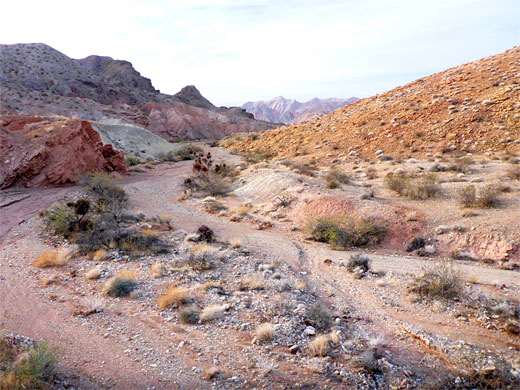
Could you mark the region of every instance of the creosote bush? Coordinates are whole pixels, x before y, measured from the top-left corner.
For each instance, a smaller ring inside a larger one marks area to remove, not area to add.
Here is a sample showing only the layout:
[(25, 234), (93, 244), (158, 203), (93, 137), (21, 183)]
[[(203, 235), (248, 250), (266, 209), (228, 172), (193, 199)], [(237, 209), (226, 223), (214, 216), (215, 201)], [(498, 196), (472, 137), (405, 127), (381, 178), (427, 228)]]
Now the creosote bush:
[(385, 176), (384, 182), (386, 187), (391, 190), (402, 196), (410, 199), (421, 200), (431, 199), (437, 197), (440, 192), (440, 186), (436, 176), (432, 174), (425, 175), (415, 178), (402, 173), (390, 173)]
[(470, 208), (491, 208), (498, 207), (499, 203), (498, 194), (500, 188), (496, 185), (492, 184), (489, 184), (484, 187), (480, 188), (478, 192), (474, 185), (469, 185), (461, 189), (459, 192), (460, 201), (463, 207)]
[(455, 270), (451, 264), (446, 262), (436, 262), (425, 267), (422, 274), (416, 277), (414, 282), (409, 291), (419, 294), (421, 296), (429, 298), (438, 298), (449, 299), (460, 296), (462, 294), (463, 286), (463, 279), (459, 271)]
[(361, 246), (365, 246), (374, 245), (380, 242), (386, 232), (386, 228), (384, 224), (378, 222), (373, 218), (356, 219), (347, 217), (343, 217), (329, 218), (323, 217), (316, 219), (311, 219), (307, 225), (307, 230), (311, 235), (314, 240), (331, 244), (338, 247)]

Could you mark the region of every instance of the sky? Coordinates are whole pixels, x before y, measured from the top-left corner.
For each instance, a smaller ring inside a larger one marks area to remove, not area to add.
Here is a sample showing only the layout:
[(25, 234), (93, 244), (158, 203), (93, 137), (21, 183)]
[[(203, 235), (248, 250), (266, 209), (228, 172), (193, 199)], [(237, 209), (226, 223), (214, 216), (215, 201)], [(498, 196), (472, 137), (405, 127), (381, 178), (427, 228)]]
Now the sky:
[(365, 97), (380, 93), (424, 76), (464, 63), (498, 53), (520, 44), (520, 0), (300, 0), (138, 0), (40, 1), (3, 1), (0, 28), (0, 44), (43, 42), (73, 58), (81, 58), (94, 54), (130, 61), (142, 75), (151, 79), (154, 87), (165, 93), (175, 94), (185, 85), (195, 85), (203, 95), (216, 105), (240, 105), (247, 101), (266, 100), (279, 96), (305, 101), (315, 97)]

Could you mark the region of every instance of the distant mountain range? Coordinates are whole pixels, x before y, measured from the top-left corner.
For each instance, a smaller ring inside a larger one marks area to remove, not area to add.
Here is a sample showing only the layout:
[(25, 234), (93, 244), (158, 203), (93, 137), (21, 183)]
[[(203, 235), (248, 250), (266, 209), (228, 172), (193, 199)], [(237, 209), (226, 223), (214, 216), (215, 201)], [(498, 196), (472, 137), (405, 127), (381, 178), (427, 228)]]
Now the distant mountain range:
[(43, 43), (0, 45), (0, 114), (21, 115), (61, 115), (90, 121), (134, 124), (146, 128), (168, 140), (205, 138), (216, 139), (238, 132), (258, 131), (276, 127), (273, 123), (259, 121), (239, 107), (217, 107), (203, 97), (195, 86), (187, 86), (175, 95), (167, 95), (154, 88), (151, 81), (135, 70), (130, 62), (101, 56), (92, 55), (83, 59), (73, 59)]
[(337, 109), (352, 103), (360, 99), (352, 97), (346, 99), (332, 98), (323, 99), (315, 98), (303, 103), (297, 101), (293, 99), (287, 99), (281, 96), (279, 96), (267, 101), (246, 102), (241, 107), (253, 115), (257, 119), (274, 123), (283, 123), (288, 124), (297, 123), (309, 120), (315, 117), (327, 114)]

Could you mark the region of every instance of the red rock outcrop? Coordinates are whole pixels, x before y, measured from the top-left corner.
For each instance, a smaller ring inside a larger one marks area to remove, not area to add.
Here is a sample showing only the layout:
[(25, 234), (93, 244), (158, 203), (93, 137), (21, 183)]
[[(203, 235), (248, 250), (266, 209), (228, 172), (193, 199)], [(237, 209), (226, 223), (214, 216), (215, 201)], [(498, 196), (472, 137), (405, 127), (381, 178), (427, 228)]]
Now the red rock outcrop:
[(76, 182), (78, 173), (84, 171), (115, 172), (124, 173), (126, 169), (123, 152), (112, 149), (112, 145), (103, 145), (98, 133), (93, 130), (89, 122), (69, 118), (48, 119), (37, 117), (1, 116), (0, 121), (0, 189), (16, 186), (36, 187)]
[(173, 140), (178, 138), (195, 139), (218, 139), (239, 132), (259, 131), (274, 127), (271, 123), (255, 120), (242, 109), (237, 107), (231, 108), (221, 108), (213, 110), (173, 101), (171, 102), (159, 103), (151, 102), (141, 107), (141, 111), (147, 119), (145, 125), (147, 129), (159, 135), (168, 140)]

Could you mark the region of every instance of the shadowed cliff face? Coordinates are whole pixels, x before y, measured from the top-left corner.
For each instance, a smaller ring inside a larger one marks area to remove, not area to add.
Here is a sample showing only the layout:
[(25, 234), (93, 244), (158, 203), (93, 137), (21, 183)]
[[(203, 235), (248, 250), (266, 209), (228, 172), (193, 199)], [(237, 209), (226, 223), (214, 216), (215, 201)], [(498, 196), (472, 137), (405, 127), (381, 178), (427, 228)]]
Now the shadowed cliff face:
[[(193, 139), (206, 138), (218, 138), (237, 131), (263, 130), (276, 127), (272, 124), (254, 120), (251, 115), (240, 109), (217, 108), (201, 95), (195, 86), (187, 86), (175, 95), (166, 95), (155, 89), (150, 80), (135, 70), (130, 62), (113, 59), (109, 57), (91, 56), (78, 60), (72, 59), (45, 44), (30, 44), (0, 45), (0, 113), (5, 114), (40, 115), (49, 115), (56, 114), (88, 120), (133, 123), (143, 126), (153, 122), (152, 131), (171, 139), (180, 137)], [(147, 106), (149, 102), (161, 105), (161, 110), (167, 113), (168, 117), (185, 118), (181, 121), (158, 120), (147, 117), (150, 111)], [(192, 118), (187, 117), (195, 109), (197, 115)], [(179, 122), (183, 126), (176, 127)]]

